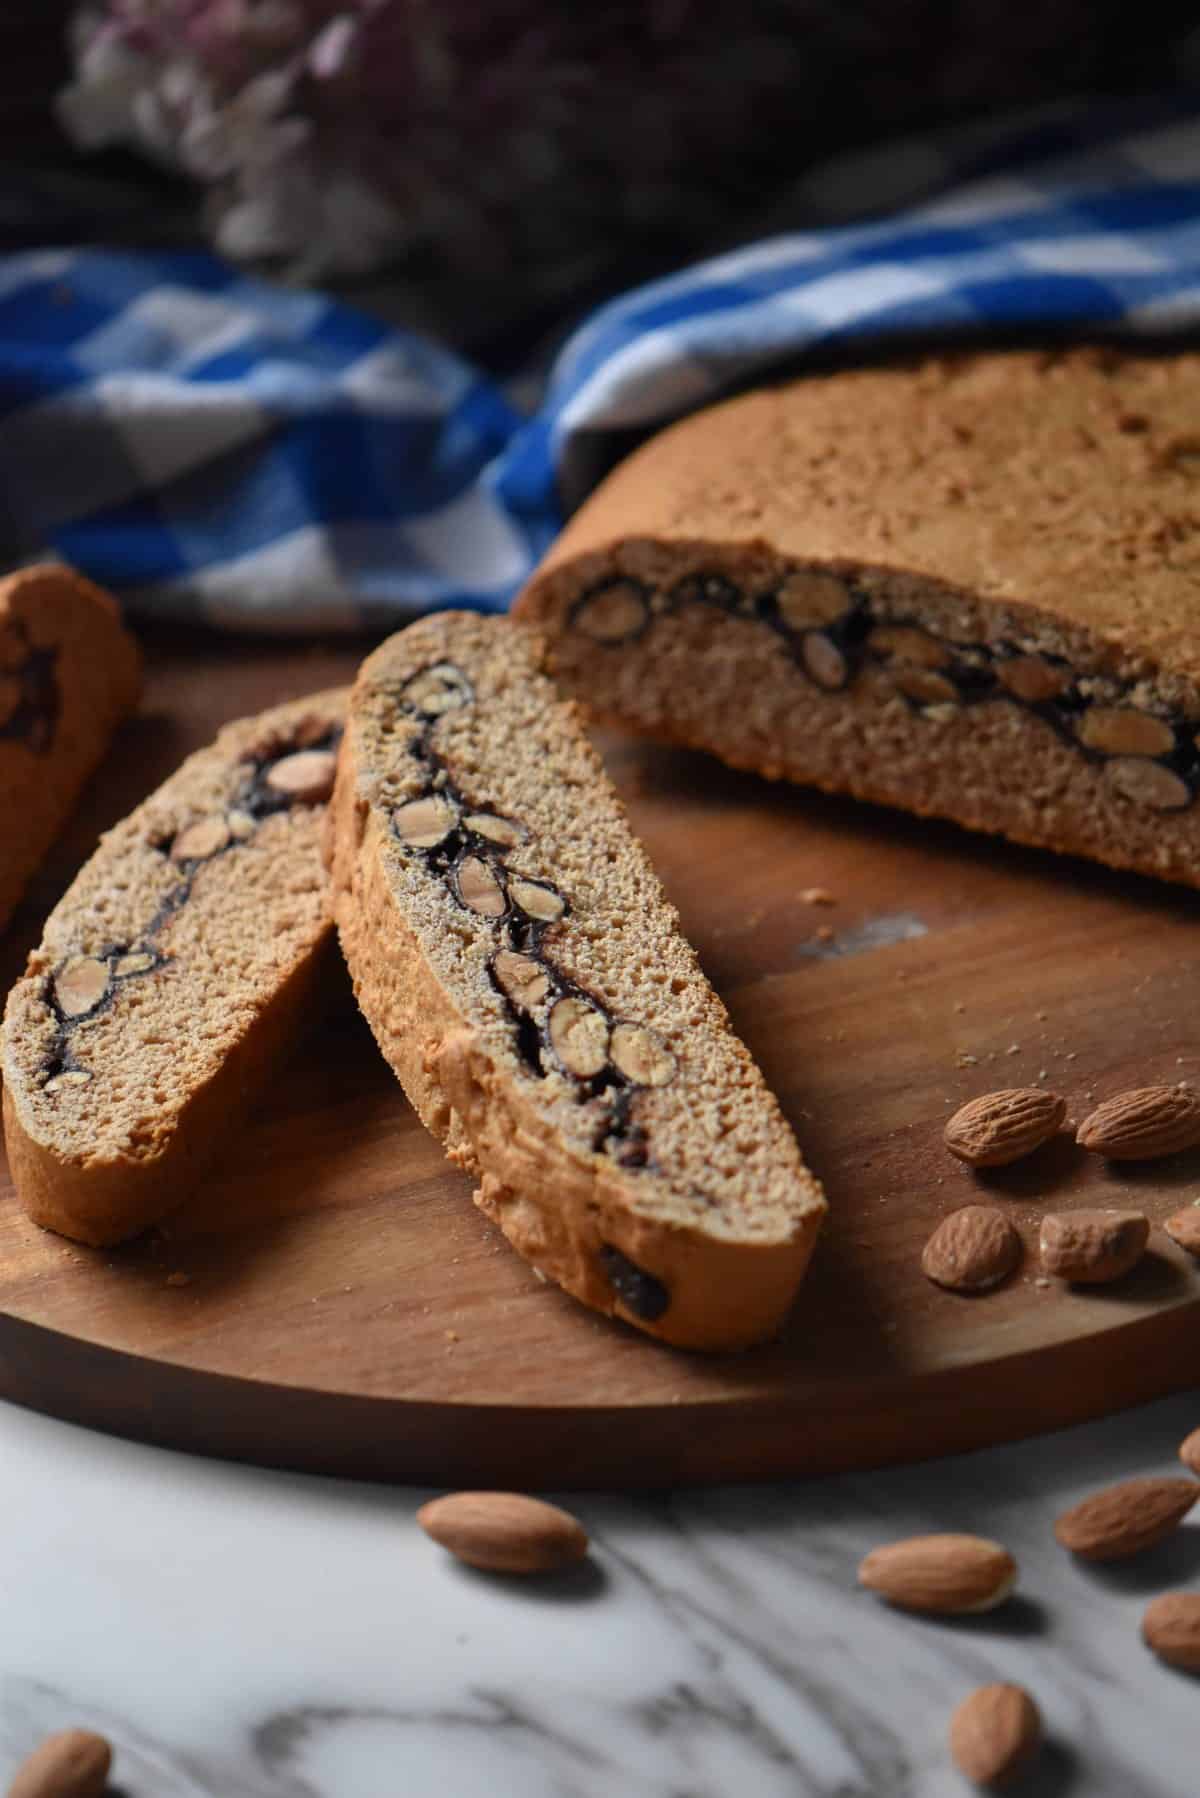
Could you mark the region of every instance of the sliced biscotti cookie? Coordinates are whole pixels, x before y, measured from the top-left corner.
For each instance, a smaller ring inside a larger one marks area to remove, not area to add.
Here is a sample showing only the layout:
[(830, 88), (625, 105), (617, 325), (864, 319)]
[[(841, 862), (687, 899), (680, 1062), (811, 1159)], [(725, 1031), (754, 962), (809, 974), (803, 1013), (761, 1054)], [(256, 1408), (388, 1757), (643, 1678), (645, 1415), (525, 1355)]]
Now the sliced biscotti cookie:
[(509, 621), (447, 613), (397, 634), (364, 663), (353, 693), (330, 820), (336, 920), (361, 1007), (417, 1112), (460, 1164), (481, 1178), (476, 1201), (536, 1269), (588, 1304), (678, 1345), (713, 1349), (748, 1345), (777, 1329), (805, 1269), (825, 1205), (779, 1108), (709, 985), (576, 715), (541, 671), (539, 644)]
[(140, 688), (140, 656), (136, 643), (122, 625), (115, 600), (65, 567), (47, 565), (27, 568), (0, 580), (0, 931), (4, 928), (31, 875), (60, 831), (85, 782), (100, 761), (119, 721), (135, 706)]
[(580, 509), (525, 591), (516, 612), (549, 637), (555, 676), (595, 710), (661, 736), (712, 750), (732, 763), (1195, 885), (1200, 875), (1200, 355), (1146, 356), (1091, 350), (971, 355), (817, 377), (736, 399), (681, 422), (632, 455)]
[(330, 691), (231, 724), (106, 837), (48, 919), (43, 938), (8, 1000), (2, 1032), (6, 1152), (19, 1199), (36, 1222), (90, 1244), (112, 1244), (150, 1225), (187, 1195), (228, 1142), (231, 1126), (272, 1064), (303, 1028), (331, 927), (321, 834), (345, 707), (345, 691)]

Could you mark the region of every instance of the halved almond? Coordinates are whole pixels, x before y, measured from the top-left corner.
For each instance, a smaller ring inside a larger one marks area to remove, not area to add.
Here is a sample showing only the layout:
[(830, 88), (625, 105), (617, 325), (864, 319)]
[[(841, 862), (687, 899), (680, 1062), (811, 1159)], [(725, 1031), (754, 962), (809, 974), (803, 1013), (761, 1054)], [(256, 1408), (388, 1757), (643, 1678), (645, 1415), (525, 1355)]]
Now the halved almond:
[(85, 956), (73, 956), (66, 960), (55, 975), (53, 983), (54, 996), (59, 1009), (65, 1018), (73, 1020), (85, 1016), (96, 1008), (105, 997), (109, 984), (109, 972), (107, 962), (97, 957)]
[(491, 863), (479, 856), (466, 856), (458, 864), (454, 875), (459, 896), (466, 907), (480, 916), (501, 917), (508, 908), (502, 881)]
[(224, 816), (214, 816), (199, 820), (186, 827), (176, 835), (170, 850), (171, 859), (179, 863), (207, 860), (227, 847), (231, 839), (229, 824)]
[(608, 1059), (610, 1029), (608, 1020), (603, 1013), (585, 999), (574, 996), (567, 996), (557, 1000), (550, 1012), (547, 1029), (551, 1045), (564, 1067), (579, 1078), (591, 1078), (603, 1069)]
[(336, 770), (336, 755), (331, 750), (305, 749), (283, 757), (267, 770), (265, 785), (274, 792), (296, 803), (318, 804), (328, 800), (332, 792)]
[(392, 812), (392, 826), (400, 840), (410, 848), (425, 849), (437, 847), (457, 825), (459, 818), (457, 808), (447, 799), (439, 795), (429, 795), (407, 802)]
[(510, 878), (509, 889), (513, 902), (529, 917), (536, 921), (548, 923), (558, 921), (564, 914), (566, 907), (565, 899), (550, 884), (515, 876)]

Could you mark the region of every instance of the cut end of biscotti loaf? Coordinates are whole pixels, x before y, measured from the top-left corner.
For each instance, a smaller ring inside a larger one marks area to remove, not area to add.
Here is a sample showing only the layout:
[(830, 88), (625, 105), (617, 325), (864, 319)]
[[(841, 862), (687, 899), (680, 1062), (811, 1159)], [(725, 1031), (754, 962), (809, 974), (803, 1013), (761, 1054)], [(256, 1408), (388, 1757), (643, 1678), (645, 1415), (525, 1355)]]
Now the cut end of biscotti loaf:
[(580, 509), (518, 602), (517, 614), (549, 638), (554, 676), (593, 709), (653, 734), (713, 751), (729, 762), (1196, 886), (1200, 869), (1200, 356), (1082, 350), (964, 355), (816, 377), (734, 400), (681, 422), (632, 455)]
[(271, 1066), (305, 1027), (321, 951), (332, 933), (321, 837), (345, 708), (345, 692), (333, 690), (229, 725), (103, 840), (54, 911), (5, 1009), (2, 1044), (6, 1149), (19, 1200), (36, 1222), (87, 1243), (110, 1244), (142, 1230), (186, 1197), (228, 1143), (229, 1131)]
[(135, 641), (123, 627), (115, 600), (66, 567), (48, 564), (29, 567), (0, 580), (0, 931), (4, 928), (28, 881), (65, 822), (86, 780), (101, 760), (117, 724), (135, 706), (140, 688), (140, 654)]
[(587, 1304), (675, 1344), (703, 1348), (743, 1347), (776, 1331), (806, 1266), (825, 1205), (780, 1110), (710, 987), (579, 721), (542, 672), (537, 641), (508, 621), (454, 613), (424, 620), (391, 639), (364, 664), (354, 690), (330, 818), (336, 920), (361, 1007), (421, 1119), (480, 1180), (477, 1201), (535, 1268)]

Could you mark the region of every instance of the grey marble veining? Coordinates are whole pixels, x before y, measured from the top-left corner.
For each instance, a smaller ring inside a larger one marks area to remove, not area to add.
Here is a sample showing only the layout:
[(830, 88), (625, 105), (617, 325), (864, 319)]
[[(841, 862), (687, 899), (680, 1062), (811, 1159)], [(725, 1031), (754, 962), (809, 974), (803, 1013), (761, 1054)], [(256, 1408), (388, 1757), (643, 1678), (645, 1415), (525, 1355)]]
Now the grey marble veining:
[[(813, 1482), (650, 1496), (566, 1498), (594, 1536), (591, 1564), (545, 1582), (500, 1581), (462, 1568), (423, 1537), (413, 1517), (426, 1492), (353, 1486), (221, 1465), (118, 1442), (0, 1406), (0, 1495), (4, 1626), (0, 1636), (0, 1776), (46, 1732), (75, 1722), (103, 1730), (117, 1746), (116, 1788), (130, 1798), (508, 1798), (962, 1798), (969, 1789), (949, 1764), (943, 1738), (952, 1706), (978, 1682), (1012, 1678), (1028, 1685), (1043, 1708), (1051, 1738), (1036, 1775), (1016, 1789), (1035, 1798), (1188, 1798), (1199, 1790), (1200, 1686), (1158, 1665), (1138, 1638), (1140, 1612), (1157, 1591), (1200, 1584), (1200, 1520), (1152, 1555), (1110, 1571), (1078, 1566), (1055, 1545), (1050, 1528), (1058, 1511), (1093, 1487), (1135, 1472), (1173, 1471), (1176, 1443), (1200, 1418), (1195, 1401), (1178, 1399), (1052, 1438), (916, 1468)], [(854, 1585), (858, 1558), (878, 1542), (928, 1528), (967, 1528), (1002, 1539), (1021, 1561), (1019, 1596), (998, 1613), (954, 1623), (923, 1622), (889, 1611)]]

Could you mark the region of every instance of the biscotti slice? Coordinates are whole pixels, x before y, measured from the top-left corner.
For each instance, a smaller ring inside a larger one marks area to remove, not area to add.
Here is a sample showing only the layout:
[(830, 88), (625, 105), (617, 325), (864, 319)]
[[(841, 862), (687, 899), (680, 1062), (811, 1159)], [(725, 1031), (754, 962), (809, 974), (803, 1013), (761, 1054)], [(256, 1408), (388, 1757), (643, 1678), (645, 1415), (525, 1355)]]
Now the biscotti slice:
[(731, 763), (1196, 886), (1200, 867), (1200, 357), (1093, 350), (973, 354), (815, 377), (729, 401), (666, 430), (623, 463), (577, 513), (519, 600), (517, 614), (549, 637), (554, 675), (595, 710), (656, 735), (713, 751)]
[(123, 627), (115, 600), (65, 567), (46, 565), (27, 568), (0, 580), (0, 931), (4, 928), (31, 875), (58, 834), (85, 783), (101, 759), (119, 721), (135, 706), (140, 688), (140, 655), (135, 641)]
[(825, 1206), (780, 1110), (705, 977), (576, 715), (541, 671), (539, 644), (509, 621), (449, 613), (425, 620), (392, 638), (364, 663), (353, 692), (330, 818), (336, 921), (362, 1010), (417, 1112), (457, 1162), (481, 1178), (476, 1201), (534, 1267), (584, 1302), (676, 1345), (712, 1349), (746, 1346), (777, 1330), (804, 1272)]
[(345, 690), (325, 692), (229, 725), (105, 838), (46, 922), (44, 936), (8, 1000), (3, 1027), (4, 1121), (9, 1165), (21, 1204), (36, 1222), (84, 1242), (108, 1245), (141, 1231), (185, 1197), (228, 1143), (233, 1125), (268, 1070), (305, 1025), (331, 923), (321, 835), (345, 708)]

